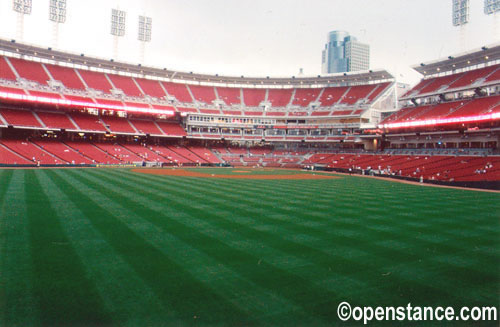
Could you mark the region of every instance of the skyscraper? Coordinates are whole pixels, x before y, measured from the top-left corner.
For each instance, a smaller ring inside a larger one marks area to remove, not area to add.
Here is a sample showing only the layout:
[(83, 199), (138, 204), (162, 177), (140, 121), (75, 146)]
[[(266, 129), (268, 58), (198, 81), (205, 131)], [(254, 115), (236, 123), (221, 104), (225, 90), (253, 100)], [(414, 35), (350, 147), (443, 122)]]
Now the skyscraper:
[(322, 74), (354, 71), (365, 70), (369, 70), (369, 45), (358, 42), (356, 38), (343, 31), (333, 31), (328, 34), (328, 41), (325, 45), (325, 48), (322, 52)]

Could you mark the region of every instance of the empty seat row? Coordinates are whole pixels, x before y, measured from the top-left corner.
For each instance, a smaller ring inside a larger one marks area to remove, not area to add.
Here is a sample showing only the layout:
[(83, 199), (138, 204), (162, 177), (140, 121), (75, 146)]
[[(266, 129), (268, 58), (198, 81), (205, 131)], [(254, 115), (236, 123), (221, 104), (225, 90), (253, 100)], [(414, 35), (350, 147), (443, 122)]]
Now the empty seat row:
[(182, 126), (175, 122), (155, 121), (151, 119), (129, 119), (112, 116), (100, 116), (78, 113), (73, 113), (23, 110), (0, 108), (0, 125), (10, 125), (22, 128), (53, 129), (63, 129), (73, 131), (97, 132), (106, 133), (106, 132), (136, 134), (147, 134), (159, 136), (165, 135), (181, 137), (187, 135)]

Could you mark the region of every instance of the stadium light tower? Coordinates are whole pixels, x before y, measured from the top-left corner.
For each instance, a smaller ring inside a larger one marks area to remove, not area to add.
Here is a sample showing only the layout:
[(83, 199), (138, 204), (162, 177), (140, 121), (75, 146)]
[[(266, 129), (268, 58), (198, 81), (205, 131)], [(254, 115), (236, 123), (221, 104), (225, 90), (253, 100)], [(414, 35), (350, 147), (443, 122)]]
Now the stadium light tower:
[(32, 0), (13, 0), (13, 10), (17, 12), (17, 34), (16, 38), (22, 41), (24, 36), (24, 16), (26, 15), (30, 15), (32, 11)]
[(453, 26), (461, 26), (467, 24), (469, 20), (469, 0), (453, 0), (452, 16), (452, 20)]
[(469, 11), (470, 5), (469, 0), (453, 0), (452, 7), (452, 22), (453, 26), (460, 27), (460, 46), (462, 51), (464, 51), (466, 47), (465, 40), (465, 26), (469, 21)]
[(487, 15), (495, 14), (495, 13), (500, 11), (500, 0), (484, 0), (484, 13)]
[(119, 37), (124, 37), (125, 33), (126, 12), (118, 9), (112, 9), (111, 18), (111, 33), (114, 37), (114, 48), (113, 53), (115, 58), (117, 58), (118, 54), (118, 45)]
[(144, 63), (145, 51), (145, 46), (147, 42), (151, 42), (152, 28), (152, 19), (153, 18), (140, 15), (139, 17), (138, 34), (138, 39), (141, 43), (141, 47), (140, 60), (143, 64)]
[(67, 6), (66, 0), (50, 0), (49, 9), (49, 19), (53, 24), (53, 47), (57, 47), (58, 43), (59, 25), (65, 23), (66, 19), (66, 4)]

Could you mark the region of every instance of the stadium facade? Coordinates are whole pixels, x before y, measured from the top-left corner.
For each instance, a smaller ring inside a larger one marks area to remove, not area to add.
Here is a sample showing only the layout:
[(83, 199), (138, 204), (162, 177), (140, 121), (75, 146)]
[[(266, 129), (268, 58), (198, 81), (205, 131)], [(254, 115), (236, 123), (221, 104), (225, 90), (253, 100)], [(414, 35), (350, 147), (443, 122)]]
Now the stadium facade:
[(398, 99), (399, 88), (393, 76), (385, 70), (366, 71), (311, 77), (257, 78), (195, 74), (130, 64), (56, 51), (5, 40), (0, 40), (0, 150), (2, 165), (67, 165), (126, 164), (159, 165), (217, 165), (281, 167), (303, 167), (363, 172), (367, 170), (401, 177), (450, 182), (479, 182), (500, 180), (500, 160), (498, 148), (500, 133), (500, 45), (495, 45), (442, 59), (417, 65), (413, 68), (425, 77)]

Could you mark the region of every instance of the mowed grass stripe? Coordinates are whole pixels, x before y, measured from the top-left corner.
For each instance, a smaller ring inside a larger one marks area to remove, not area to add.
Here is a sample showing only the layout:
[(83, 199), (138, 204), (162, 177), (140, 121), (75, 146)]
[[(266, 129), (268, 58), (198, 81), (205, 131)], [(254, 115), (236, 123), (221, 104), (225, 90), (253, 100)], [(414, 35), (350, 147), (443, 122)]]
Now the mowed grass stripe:
[(0, 188), (4, 194), (0, 209), (0, 326), (34, 326), (37, 322), (39, 313), (33, 295), (32, 280), (33, 282), (32, 256), (29, 245), (28, 221), (26, 215), (26, 209), (24, 176), (25, 170), (11, 170), (3, 174)]
[[(168, 201), (170, 205), (176, 204), (176, 208), (182, 208), (182, 201), (188, 198), (191, 202), (189, 210), (197, 212), (193, 215), (193, 219), (197, 219), (198, 228), (208, 229), (211, 225), (226, 230), (225, 235), (232, 233), (244, 234), (235, 236), (235, 239), (250, 239), (256, 248), (250, 251), (258, 251), (261, 243), (269, 247), (274, 248), (277, 253), (281, 251), (298, 256), (296, 260), (302, 257), (306, 263), (319, 263), (310, 261), (318, 256), (323, 257), (323, 261), (316, 269), (329, 269), (333, 258), (318, 250), (310, 247), (306, 243), (302, 243), (298, 240), (283, 239), (289, 235), (293, 235), (293, 231), (274, 229), (271, 224), (263, 225), (271, 228), (259, 228), (261, 219), (265, 219), (260, 212), (245, 209), (250, 206), (242, 207), (238, 201), (223, 201), (223, 192), (217, 192), (211, 196), (214, 191), (213, 187), (194, 186), (188, 184), (181, 190), (180, 185), (167, 185), (172, 181), (159, 180), (157, 185), (153, 181), (144, 192), (148, 192), (147, 197), (160, 202)], [(354, 261), (351, 265), (345, 264), (351, 274), (363, 268), (368, 270), (368, 266), (359, 267)], [(204, 211), (205, 207), (218, 209), (216, 214)], [(128, 183), (130, 188), (136, 181)], [(255, 201), (254, 206), (258, 206), (258, 201)], [(320, 234), (320, 229), (313, 231)], [(154, 192), (161, 189), (165, 192)], [(314, 238), (318, 235), (310, 235)], [(104, 175), (99, 178), (106, 178)], [(226, 219), (227, 215), (231, 219)]]
[[(389, 236), (394, 236), (400, 240), (409, 239), (417, 232), (425, 232), (429, 239), (422, 239), (422, 246), (426, 246), (445, 243), (450, 239), (459, 237), (462, 241), (456, 243), (456, 247), (449, 249), (453, 252), (460, 250), (470, 250), (470, 247), (461, 244), (466, 239), (477, 240), (477, 235), (481, 234), (483, 239), (489, 237), (493, 239), (497, 237), (497, 233), (487, 234), (477, 228), (490, 226), (495, 210), (495, 201), (490, 201), (486, 199), (474, 207), (474, 209), (470, 208), (468, 216), (464, 209), (460, 209), (460, 213), (465, 214), (467, 218), (463, 221), (452, 218), (459, 213), (456, 206), (452, 206), (442, 209), (442, 198), (422, 201), (417, 198), (404, 198), (399, 200), (399, 206), (405, 205), (405, 201), (416, 203), (426, 203), (426, 218), (431, 223), (419, 226), (409, 226), (404, 222), (409, 219), (423, 221), (418, 217), (411, 215), (401, 215), (390, 207), (380, 207), (380, 203), (371, 202), (372, 194), (365, 191), (358, 191), (359, 195), (355, 199), (358, 204), (356, 208), (357, 214), (364, 219), (351, 220), (342, 227), (355, 227), (355, 229), (362, 229), (363, 233), (356, 235), (357, 243), (368, 237), (372, 243), (374, 234), (378, 234), (385, 239)], [(325, 231), (327, 226), (336, 227), (344, 223), (345, 219), (334, 221), (332, 225), (325, 225), (321, 220), (333, 221), (323, 213), (327, 212), (330, 216), (343, 211), (350, 200), (338, 201), (327, 206), (322, 206), (323, 215), (315, 215), (318, 199), (312, 196), (309, 202), (302, 201), (295, 206), (284, 209), (270, 206), (268, 201), (260, 201), (262, 197), (257, 197), (255, 193), (242, 192), (237, 188), (231, 192), (212, 188), (205, 188), (198, 184), (199, 188), (206, 193), (210, 193), (222, 198), (229, 197), (241, 203), (246, 203), (253, 205), (259, 200), (259, 206), (274, 212), (280, 212), (287, 215), (287, 223), (296, 220), (302, 220), (303, 224), (296, 224), (299, 229), (303, 230), (308, 228), (308, 222), (318, 222), (313, 226)], [(482, 217), (476, 214), (478, 206), (485, 208), (490, 214)], [(437, 221), (433, 217), (442, 215), (450, 217)], [(393, 235), (384, 235), (379, 232), (389, 231)], [(192, 183), (192, 178), (182, 182), (187, 184)], [(460, 192), (459, 195), (468, 195), (472, 192)], [(371, 224), (366, 220), (376, 220)], [(379, 181), (370, 181), (374, 184)], [(330, 188), (336, 186), (331, 184)], [(458, 232), (462, 233), (457, 236)], [(463, 202), (467, 202), (465, 198)]]
[[(377, 220), (377, 225), (366, 224), (366, 220), (373, 211), (363, 206), (359, 208), (358, 218), (355, 224), (343, 224), (341, 219), (335, 219), (331, 227), (337, 228), (341, 226), (349, 229), (362, 231), (361, 235), (356, 235), (354, 243), (352, 237), (344, 236), (337, 232), (335, 243), (344, 241), (346, 247), (368, 249), (370, 255), (378, 259), (389, 258), (389, 263), (393, 263), (396, 259), (398, 263), (417, 261), (428, 256), (429, 248), (439, 246), (440, 251), (454, 255), (460, 252), (471, 252), (471, 246), (466, 243), (467, 239), (477, 240), (477, 233), (470, 232), (478, 226), (466, 226), (458, 221), (450, 219), (448, 227), (453, 223), (455, 228), (463, 225), (468, 236), (460, 235), (461, 242), (457, 242), (455, 246), (451, 246), (445, 243), (448, 239), (445, 234), (457, 235), (452, 232), (448, 231), (444, 223), (436, 224), (436, 226), (419, 228), (418, 232), (426, 232), (426, 235), (436, 235), (435, 240), (415, 239), (415, 231), (398, 222), (397, 216), (392, 222), (391, 226), (385, 225)], [(326, 241), (331, 235), (325, 225), (319, 226), (306, 226), (305, 221), (315, 221), (319, 223), (324, 220), (331, 221), (334, 214), (333, 210), (323, 210), (324, 214), (319, 220), (317, 216), (308, 214), (310, 206), (314, 207), (316, 200), (311, 200), (308, 205), (292, 211), (265, 205), (260, 205), (270, 213), (280, 213), (288, 219), (276, 219), (271, 215), (262, 215), (247, 223), (255, 225), (264, 221), (266, 227), (279, 225), (298, 236), (300, 242), (300, 235), (305, 234), (318, 238), (318, 242), (324, 250)], [(374, 242), (388, 239), (397, 240), (401, 242), (411, 240), (413, 253), (408, 253), (408, 248), (400, 249), (383, 246), (377, 246)], [(218, 198), (230, 197), (234, 198), (236, 191), (232, 194), (212, 188), (195, 185), (196, 190)], [(248, 195), (239, 199), (238, 203), (246, 203), (250, 205), (259, 205), (261, 199), (254, 194), (253, 196)], [(473, 274), (478, 278), (491, 277), (492, 274), (485, 276), (482, 268), (478, 268)], [(378, 208), (375, 212), (382, 211), (386, 217), (390, 217), (391, 213), (383, 208)], [(434, 211), (441, 212), (434, 202), (429, 207)], [(489, 236), (482, 232), (482, 237)], [(305, 224), (297, 224), (301, 220)], [(280, 232), (274, 228), (272, 232)], [(477, 262), (476, 256), (472, 261)], [(340, 231), (344, 233), (345, 229)]]
[(13, 170), (0, 170), (0, 208), (3, 203), (3, 200), (8, 187), (13, 174)]
[[(373, 236), (378, 236), (380, 240), (391, 238), (403, 240), (411, 238), (411, 231), (405, 231), (396, 229), (396, 231), (374, 230), (367, 229), (364, 225), (364, 220), (359, 219), (355, 228), (363, 230), (362, 236), (356, 236), (356, 244), (353, 244), (353, 238), (340, 235), (336, 235), (335, 242), (341, 241), (345, 241), (345, 245), (349, 247), (369, 249), (370, 253), (379, 260), (384, 257), (390, 258), (390, 263), (395, 261), (400, 262), (421, 260), (421, 254), (411, 255), (406, 250), (391, 249), (386, 247), (373, 245)], [(268, 215), (261, 215), (254, 218), (244, 219), (237, 222), (257, 227), (263, 220), (266, 226), (273, 226), (280, 225), (296, 235), (306, 234), (319, 239), (318, 243), (321, 243), (321, 248), (325, 248), (324, 240), (332, 236), (322, 227), (315, 227), (300, 225), (296, 224), (295, 220), (318, 220), (318, 217), (310, 217), (307, 212), (308, 206), (304, 208), (304, 211), (298, 210), (292, 212), (278, 208), (264, 206), (267, 212), (282, 212), (289, 220), (268, 218)], [(214, 188), (193, 183), (191, 178), (185, 181), (184, 186), (190, 185), (195, 192), (194, 197), (198, 196), (201, 201), (203, 196), (207, 196), (210, 200), (210, 195), (218, 201), (225, 197), (229, 197), (235, 200), (234, 195), (237, 191), (232, 194)], [(238, 202), (238, 213), (242, 213), (253, 214), (245, 209), (250, 206), (258, 206), (261, 198), (255, 194), (240, 198)], [(332, 221), (331, 212), (325, 211), (325, 215), (320, 219)], [(423, 239), (419, 244), (423, 248), (433, 245)], [(282, 234), (282, 231), (274, 229), (267, 231), (278, 234)], [(455, 254), (459, 249), (453, 247), (448, 251)], [(246, 203), (250, 205), (242, 208), (241, 203)], [(336, 227), (343, 222), (335, 222)], [(229, 211), (237, 208), (229, 207)], [(363, 241), (365, 237), (369, 241)], [(235, 201), (226, 201), (228, 202), (235, 203)], [(154, 185), (161, 188), (161, 185)], [(169, 179), (166, 183), (171, 183)], [(296, 240), (300, 242), (300, 237)], [(371, 243), (366, 246), (367, 242)]]
[[(459, 271), (461, 276), (456, 282), (464, 282), (464, 276), (477, 284), (481, 280), (496, 280), (496, 272), (490, 273), (482, 272), (477, 264), (476, 268), (471, 270), (467, 267), (459, 267), (448, 269), (451, 279), (446, 283), (449, 287), (443, 286), (443, 281), (438, 278), (432, 278), (432, 275), (423, 283), (408, 278), (403, 275), (401, 281), (407, 284), (415, 284), (415, 287), (409, 287), (409, 290), (416, 289), (422, 290), (418, 297), (425, 299), (429, 297), (429, 294), (434, 294), (435, 297), (442, 297), (442, 295), (447, 293), (452, 292), (451, 296), (455, 295), (461, 298), (469, 296), (477, 299), (480, 295), (485, 293), (484, 289), (478, 290), (473, 292), (464, 290), (461, 294), (454, 288), (455, 282), (452, 277)], [(417, 256), (414, 255), (410, 262), (422, 262), (422, 260), (432, 266), (432, 262), (428, 263), (429, 253), (429, 244), (422, 244), (422, 253)], [(380, 277), (382, 273), (386, 274), (388, 270), (385, 270), (380, 272), (376, 277), (387, 281), (389, 287), (394, 284), (394, 276), (389, 280)], [(376, 262), (380, 265), (380, 261), (383, 257), (375, 255), (369, 255), (371, 256), (363, 259), (370, 259)], [(441, 272), (438, 268), (442, 268), (444, 265), (433, 265), (437, 268), (433, 270), (436, 276)], [(352, 247), (356, 247), (357, 240), (351, 239), (346, 239), (346, 242), (350, 242)], [(396, 263), (400, 263), (399, 258), (390, 258), (394, 260), (386, 262), (392, 265)], [(380, 247), (379, 252), (383, 255), (385, 250), (386, 252), (388, 247)], [(465, 260), (476, 262), (474, 255)], [(365, 249), (372, 249), (373, 245), (367, 243)], [(429, 281), (434, 282), (430, 284), (434, 286), (434, 290), (429, 287)], [(455, 254), (457, 250), (453, 248), (449, 252)], [(410, 293), (415, 300), (416, 298), (415, 292)], [(207, 190), (213, 190), (213, 188), (207, 187)], [(350, 274), (351, 277), (356, 275), (354, 274)], [(411, 240), (411, 235), (407, 235)], [(403, 251), (401, 255), (406, 255)], [(407, 256), (412, 257), (411, 255), (406, 254)], [(427, 288), (426, 292), (422, 291)], [(169, 177), (167, 181), (171, 181)], [(362, 279), (366, 280), (366, 276)], [(399, 293), (401, 293), (401, 289), (399, 289)], [(424, 285), (419, 285), (419, 283)]]
[[(102, 206), (95, 197), (100, 194), (96, 187), (90, 183), (84, 183), (75, 188), (74, 179), (69, 177), (71, 171), (49, 171), (49, 175), (59, 188), (66, 191), (71, 200), (86, 216), (95, 228), (104, 236), (107, 241), (151, 288), (155, 290), (156, 294), (169, 310), (173, 310), (180, 321), (189, 322), (199, 318), (202, 323), (209, 324), (223, 323), (238, 325), (252, 323), (252, 318), (248, 316), (242, 311), (215, 294), (208, 286), (196, 280), (187, 272), (183, 266), (177, 264), (148, 242), (140, 237), (120, 220), (117, 216)], [(129, 216), (131, 212), (123, 211), (118, 215)]]
[[(404, 261), (405, 256), (409, 256), (411, 260), (420, 262), (428, 257), (428, 252), (419, 257), (413, 256), (413, 257), (402, 251), (399, 256), (391, 257), (391, 250), (381, 246), (378, 253), (367, 255), (361, 261), (358, 255), (357, 261), (362, 262), (374, 262), (374, 268), (357, 269), (358, 267), (354, 264), (340, 264), (340, 267), (347, 267), (350, 269), (355, 268), (354, 271), (346, 272), (341, 273), (338, 279), (344, 278), (343, 284), (347, 282), (351, 282), (351, 284), (356, 284), (356, 275), (362, 276), (363, 282), (371, 281), (372, 288), (380, 287), (392, 288), (393, 283), (398, 283), (393, 275), (390, 280), (382, 276), (387, 273), (387, 269), (380, 270), (380, 260), (387, 257), (391, 260), (386, 260), (388, 264), (392, 264), (399, 263), (399, 259)], [(447, 294), (447, 288), (442, 286), (442, 280), (433, 284), (416, 282), (405, 277), (402, 281), (405, 285), (409, 285), (408, 290), (413, 300), (423, 299), (427, 299), (429, 295), (442, 298)], [(352, 248), (359, 247), (358, 239), (346, 238), (346, 246), (343, 250), (347, 253), (352, 253)], [(373, 252), (374, 246), (371, 244), (365, 244), (364, 250)], [(450, 294), (449, 298), (454, 295), (461, 298), (464, 295), (470, 295), (471, 292), (465, 292), (459, 295), (455, 294)], [(205, 192), (201, 186), (200, 192), (205, 194), (210, 192), (213, 188), (207, 187)], [(307, 269), (307, 273), (313, 271), (317, 273), (322, 271), (316, 267), (312, 269)], [(311, 278), (325, 278), (324, 275), (316, 274), (315, 276), (311, 276)], [(368, 278), (366, 271), (371, 271), (372, 281)], [(364, 285), (363, 290), (358, 290), (359, 293), (364, 293), (368, 287)], [(418, 289), (422, 293), (416, 294), (411, 290)], [(339, 273), (338, 265), (333, 271)], [(339, 250), (337, 253), (342, 257), (344, 257)], [(478, 279), (482, 278), (479, 276), (471, 275)], [(398, 291), (400, 294), (405, 292), (400, 289)], [(450, 283), (450, 286), (456, 285), (454, 283)], [(352, 290), (349, 295), (353, 296)], [(453, 286), (448, 289), (454, 289)], [(431, 282), (434, 279), (430, 278)]]
[[(295, 311), (295, 318), (299, 314), (300, 308), (280, 296), (262, 288), (241, 276), (205, 253), (198, 250), (198, 247), (203, 244), (194, 243), (193, 247), (176, 237), (177, 228), (166, 228), (159, 230), (156, 226), (146, 229), (143, 221), (139, 229), (136, 223), (151, 216), (161, 219), (169, 214), (170, 209), (165, 207), (162, 203), (153, 202), (137, 193), (133, 187), (124, 188), (114, 182), (110, 184), (102, 184), (102, 177), (92, 177), (90, 172), (72, 170), (70, 174), (80, 175), (84, 178), (80, 182), (70, 179), (73, 184), (77, 185), (81, 182), (90, 182), (100, 184), (95, 187), (103, 193), (98, 195), (102, 205), (112, 212), (121, 212), (125, 210), (125, 205), (134, 208), (145, 205), (150, 210), (146, 212), (137, 210), (126, 217), (121, 217), (122, 221), (131, 221), (130, 226), (135, 232), (148, 238), (149, 241), (178, 263), (183, 265), (194, 277), (210, 286), (213, 290), (232, 302), (250, 312), (256, 317), (272, 312), (286, 312)], [(121, 197), (119, 201), (111, 198), (108, 189), (114, 188)], [(193, 225), (196, 218), (185, 215), (186, 219)], [(182, 216), (182, 210), (171, 213), (178, 217)], [(257, 265), (257, 258), (253, 264)], [(247, 290), (252, 290), (251, 294)]]
[(43, 191), (49, 200), (51, 206), (58, 214), (59, 222), (70, 243), (84, 265), (89, 277), (96, 286), (97, 290), (112, 318), (114, 323), (124, 326), (158, 326), (168, 322), (176, 321), (175, 315), (162, 305), (152, 289), (147, 285), (112, 247), (105, 241), (103, 236), (91, 225), (80, 209), (73, 204), (67, 195), (69, 191), (60, 189), (47, 175), (46, 170), (38, 170), (37, 174)]
[(59, 223), (59, 219), (71, 219), (71, 217), (58, 217), (59, 213), (53, 210), (49, 198), (43, 191), (34, 170), (26, 170), (24, 182), (26, 186), (25, 191), (29, 232), (29, 242), (31, 249), (33, 264), (33, 292), (39, 308), (40, 324), (44, 326), (93, 325), (107, 325), (112, 321), (106, 312), (94, 284), (86, 277), (86, 273), (80, 260)]
[[(207, 219), (215, 219), (216, 215), (203, 211), (193, 209), (189, 201), (193, 201), (189, 197), (184, 199), (184, 202), (168, 201), (168, 207), (179, 211), (189, 213), (190, 219), (179, 219), (162, 215), (146, 206), (143, 202), (136, 200), (145, 190), (138, 190), (129, 197), (124, 196), (121, 190), (131, 189), (130, 184), (137, 185), (137, 183), (125, 183), (119, 180), (126, 180), (128, 176), (124, 175), (119, 179), (112, 179), (102, 176), (93, 179), (97, 187), (106, 191), (106, 195), (118, 202), (128, 203), (135, 202), (133, 208), (150, 220), (160, 228), (177, 230), (177, 236), (184, 241), (194, 246), (198, 245), (200, 250), (215, 258), (220, 262), (236, 271), (241, 275), (262, 287), (273, 291), (299, 305), (312, 316), (317, 316), (329, 322), (337, 318), (333, 308), (338, 299), (336, 294), (332, 292), (326, 292), (322, 289), (315, 287), (312, 281), (302, 278), (270, 264), (260, 258), (243, 251), (221, 241), (219, 237), (210, 236), (208, 232), (198, 226), (193, 227), (193, 221), (200, 217)], [(96, 172), (86, 172), (79, 178), (88, 179), (83, 175), (96, 174)], [(148, 197), (154, 198), (154, 194), (148, 194)], [(76, 171), (71, 174), (78, 174)]]

